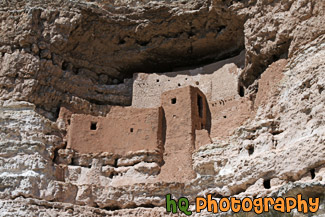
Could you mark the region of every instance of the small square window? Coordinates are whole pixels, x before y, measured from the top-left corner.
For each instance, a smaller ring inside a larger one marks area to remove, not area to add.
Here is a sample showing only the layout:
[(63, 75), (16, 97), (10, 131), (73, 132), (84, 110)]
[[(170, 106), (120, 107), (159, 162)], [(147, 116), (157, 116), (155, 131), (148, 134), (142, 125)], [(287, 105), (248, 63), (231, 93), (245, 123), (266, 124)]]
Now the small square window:
[(264, 180), (263, 184), (265, 189), (270, 189), (271, 187), (270, 179), (266, 179), (268, 180)]
[(130, 132), (132, 133), (134, 131), (133, 128), (130, 128)]
[(91, 122), (90, 129), (93, 130), (97, 130), (97, 122)]
[(171, 100), (171, 104), (176, 104), (176, 98), (172, 98)]
[(252, 155), (254, 152), (254, 147), (252, 146), (253, 147), (249, 147), (248, 152), (249, 155)]

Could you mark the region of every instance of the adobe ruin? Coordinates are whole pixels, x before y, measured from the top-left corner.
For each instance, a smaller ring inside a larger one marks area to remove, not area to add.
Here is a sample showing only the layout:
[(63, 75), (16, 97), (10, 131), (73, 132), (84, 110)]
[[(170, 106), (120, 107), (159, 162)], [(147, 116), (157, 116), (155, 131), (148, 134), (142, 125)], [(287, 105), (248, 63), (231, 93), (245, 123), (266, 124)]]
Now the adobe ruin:
[(251, 100), (243, 96), (244, 88), (240, 85), (239, 78), (239, 72), (244, 64), (244, 51), (240, 54), (232, 58), (207, 65), (198, 68), (172, 72), (162, 73), (135, 73), (133, 79), (132, 106), (139, 108), (151, 108), (160, 105), (160, 97), (163, 92), (179, 88), (184, 86), (191, 85), (200, 89), (206, 97), (211, 116), (210, 121), (209, 133), (211, 138), (220, 139), (227, 138), (238, 127), (251, 116), (253, 105)]
[(68, 148), (74, 149), (80, 153), (92, 153), (107, 152), (122, 155), (124, 155), (128, 152), (142, 150), (157, 150), (161, 149), (163, 138), (162, 128), (163, 116), (161, 107), (153, 108), (146, 108), (142, 109), (129, 107), (113, 107), (106, 117), (99, 117), (82, 114), (74, 114), (71, 118), (71, 124), (68, 133)]
[(238, 79), (238, 73), (243, 64), (244, 54), (242, 53), (236, 57), (194, 69), (157, 74), (139, 73), (135, 74), (133, 80), (132, 105), (128, 107), (112, 106), (106, 116), (93, 116), (69, 110), (61, 106), (59, 117), (67, 127), (66, 148), (71, 149), (80, 154), (103, 153), (113, 154), (118, 159), (138, 152), (145, 153), (149, 156), (154, 153), (157, 157), (153, 157), (151, 162), (155, 162), (160, 167), (156, 177), (157, 181), (184, 182), (196, 177), (192, 163), (192, 152), (205, 145), (212, 143), (214, 140), (227, 137), (251, 115), (253, 110), (252, 100), (242, 96)]
[(195, 149), (195, 136), (196, 130), (204, 130), (209, 128), (209, 110), (205, 95), (196, 87), (188, 86), (186, 87), (168, 91), (163, 93), (161, 97), (161, 105), (165, 113), (166, 123), (166, 139), (164, 147), (164, 159), (165, 163), (162, 168), (158, 178), (167, 181), (185, 181), (196, 177), (192, 167), (192, 153)]
[[(171, 181), (184, 181), (196, 177), (192, 168), (192, 153), (195, 148), (196, 141), (195, 136), (197, 130), (210, 130), (210, 118), (208, 104), (205, 96), (197, 87), (187, 86), (165, 92), (161, 95), (161, 106), (153, 108), (113, 107), (106, 117), (99, 117), (82, 114), (72, 114), (67, 136), (68, 140), (67, 148), (72, 149), (80, 153), (95, 153), (106, 152), (116, 154), (121, 156), (125, 155), (129, 152), (134, 152), (143, 150), (148, 151), (155, 151), (163, 153), (164, 164), (161, 169), (161, 172), (158, 178)], [(68, 116), (60, 114), (63, 117)]]

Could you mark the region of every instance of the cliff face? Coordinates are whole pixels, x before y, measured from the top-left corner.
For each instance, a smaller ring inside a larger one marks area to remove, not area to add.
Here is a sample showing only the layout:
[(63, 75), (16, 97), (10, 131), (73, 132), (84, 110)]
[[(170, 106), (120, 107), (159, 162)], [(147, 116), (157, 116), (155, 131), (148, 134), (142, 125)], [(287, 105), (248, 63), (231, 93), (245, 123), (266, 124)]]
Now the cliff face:
[[(0, 197), (1, 216), (29, 216), (46, 215), (83, 216), (119, 215), (156, 216), (169, 215), (165, 210), (165, 195), (171, 193), (176, 197), (186, 196), (193, 202), (196, 196), (212, 193), (217, 197), (226, 196), (284, 196), (302, 193), (309, 196), (324, 196), (325, 164), (325, 90), (325, 3), (321, 0), (282, 1), (278, 0), (210, 1), (82, 1), (27, 1), (1, 1), (0, 6)], [(58, 118), (60, 109), (64, 106), (77, 113), (106, 116), (113, 105), (127, 106), (132, 104), (132, 74), (140, 72), (146, 73), (176, 71), (180, 68), (189, 67), (193, 68), (237, 56), (241, 51), (245, 51), (245, 66), (238, 68), (239, 92), (251, 105), (251, 115), (229, 136), (215, 139), (194, 152), (192, 156), (194, 170), (198, 177), (188, 182), (158, 182), (153, 178), (159, 173), (162, 162), (161, 153), (135, 152), (122, 157), (107, 153), (97, 154), (80, 154), (66, 148), (66, 125)], [(319, 216), (325, 212), (323, 204), (318, 212)], [(265, 186), (266, 181), (270, 183), (270, 188)]]

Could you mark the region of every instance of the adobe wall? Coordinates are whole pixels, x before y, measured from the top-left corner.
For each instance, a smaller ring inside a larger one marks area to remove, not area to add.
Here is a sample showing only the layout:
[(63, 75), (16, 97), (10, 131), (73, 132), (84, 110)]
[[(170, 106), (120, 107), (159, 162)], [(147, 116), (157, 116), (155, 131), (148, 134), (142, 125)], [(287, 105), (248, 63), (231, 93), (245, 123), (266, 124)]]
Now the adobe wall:
[(68, 133), (68, 147), (82, 153), (89, 153), (108, 152), (116, 154), (124, 155), (128, 152), (142, 150), (153, 150), (162, 149), (163, 131), (162, 132), (163, 116), (161, 107), (155, 108), (148, 108), (144, 109), (125, 107), (113, 107), (106, 117), (98, 117), (89, 115), (77, 114), (72, 115), (71, 122)]
[(204, 129), (200, 130), (196, 130), (195, 133), (195, 150), (197, 150), (202, 146), (212, 143), (210, 136), (208, 131)]
[(69, 128), (71, 124), (71, 118), (73, 114), (83, 114), (83, 112), (72, 107), (68, 105), (61, 105), (59, 113), (57, 120), (57, 125), (60, 130), (61, 130), (63, 138), (64, 147), (67, 147), (68, 136), (67, 133)]
[(213, 138), (225, 138), (230, 135), (236, 128), (240, 126), (249, 118), (255, 114), (256, 109), (265, 104), (266, 104), (272, 94), (276, 94), (276, 88), (281, 80), (283, 76), (283, 70), (287, 63), (286, 59), (281, 59), (271, 64), (265, 71), (261, 76), (258, 82), (258, 91), (255, 100), (253, 101), (246, 97), (238, 98), (235, 97), (222, 100), (214, 101), (209, 101), (209, 107), (211, 111), (212, 116), (211, 123), (212, 123), (210, 136)]
[(213, 138), (223, 139), (231, 135), (233, 131), (243, 124), (247, 119), (251, 117), (252, 112), (253, 102), (246, 97), (240, 98), (230, 98), (213, 102), (209, 102), (209, 106), (211, 113), (211, 128), (210, 137)]
[(160, 97), (163, 92), (190, 85), (197, 87), (204, 93), (209, 101), (214, 101), (232, 97), (239, 97), (238, 92), (238, 74), (239, 68), (243, 66), (244, 62), (244, 51), (241, 54), (233, 58), (218, 62), (194, 69), (164, 73), (140, 73), (134, 74), (132, 105), (134, 107), (143, 108), (156, 107), (160, 105)]
[(256, 109), (266, 104), (270, 98), (271, 94), (276, 94), (277, 88), (279, 83), (283, 77), (283, 70), (287, 63), (287, 60), (283, 59), (280, 59), (269, 66), (261, 76), (261, 77), (258, 81), (258, 90), (254, 102), (245, 97), (241, 98), (231, 98), (223, 100), (209, 102), (209, 106), (212, 114), (212, 124), (210, 137), (214, 138), (212, 137), (224, 138), (230, 135), (235, 129), (243, 124), (245, 120), (253, 116), (256, 111)]
[[(198, 129), (205, 128), (207, 121), (207, 105), (205, 95), (197, 88), (189, 86), (165, 92), (161, 96), (161, 104), (165, 113), (166, 123), (166, 137), (164, 157), (165, 163), (161, 169), (159, 177), (160, 180), (169, 181), (176, 181), (183, 182), (195, 178), (195, 174), (192, 168), (192, 153), (195, 147), (195, 130)], [(202, 97), (201, 115), (199, 114), (198, 101), (198, 96)]]
[(229, 135), (246, 120), (250, 117), (253, 107), (250, 100), (239, 95), (238, 86), (238, 72), (244, 63), (244, 51), (241, 54), (233, 58), (215, 63), (191, 70), (186, 70), (174, 72), (162, 73), (158, 74), (140, 73), (134, 75), (133, 91), (132, 106), (142, 108), (146, 108), (158, 106), (160, 105), (160, 95), (169, 90), (179, 89), (184, 86), (191, 85), (199, 88), (206, 97), (210, 109), (208, 112), (210, 116), (209, 131), (211, 138), (223, 138)]
[(209, 132), (210, 130), (211, 115), (206, 97), (202, 91), (198, 88), (194, 87), (190, 87), (191, 103), (192, 113), (191, 117), (192, 121), (192, 134), (196, 135), (195, 134), (195, 130), (207, 129)]
[(283, 71), (287, 63), (287, 59), (281, 59), (271, 64), (264, 72), (258, 82), (258, 90), (255, 101), (254, 106), (255, 110), (261, 106), (267, 104), (269, 97), (276, 92), (276, 88), (283, 77)]
[(72, 111), (68, 108), (64, 106), (62, 106), (61, 105), (59, 114), (58, 119), (60, 121), (65, 125), (61, 126), (61, 128), (65, 129), (69, 126), (71, 121), (71, 117), (74, 112)]

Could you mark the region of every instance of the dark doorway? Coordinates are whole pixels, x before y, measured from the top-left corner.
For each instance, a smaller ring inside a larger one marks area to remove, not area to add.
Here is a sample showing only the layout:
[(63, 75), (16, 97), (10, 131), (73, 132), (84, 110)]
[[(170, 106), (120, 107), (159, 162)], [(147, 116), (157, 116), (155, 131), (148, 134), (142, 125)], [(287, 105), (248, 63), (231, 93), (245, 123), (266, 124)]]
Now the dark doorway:
[(244, 97), (245, 93), (245, 90), (243, 86), (239, 86), (239, 95), (242, 97)]
[(265, 189), (270, 189), (271, 187), (270, 179), (266, 179), (268, 180), (264, 180), (263, 185)]
[(201, 96), (199, 95), (197, 95), (197, 102), (199, 117), (201, 117), (202, 119), (203, 115), (203, 100)]
[(96, 130), (97, 128), (97, 122), (91, 122), (90, 129), (92, 130)]

